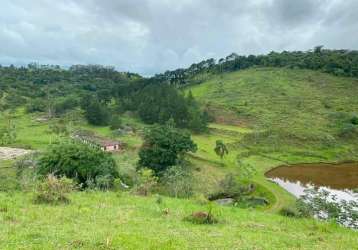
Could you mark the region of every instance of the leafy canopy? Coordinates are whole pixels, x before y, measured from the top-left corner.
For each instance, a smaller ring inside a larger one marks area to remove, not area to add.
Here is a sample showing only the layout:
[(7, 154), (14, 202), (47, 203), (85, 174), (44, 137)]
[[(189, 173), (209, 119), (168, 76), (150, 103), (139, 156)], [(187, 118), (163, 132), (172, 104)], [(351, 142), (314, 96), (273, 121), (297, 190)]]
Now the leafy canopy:
[(197, 149), (197, 147), (191, 139), (190, 134), (175, 128), (172, 123), (168, 122), (165, 126), (161, 126), (157, 125), (152, 127), (145, 135), (145, 140), (140, 150), (139, 155), (140, 158), (138, 163), (140, 168), (146, 167), (152, 169), (156, 174), (160, 174), (171, 166), (176, 165), (178, 159), (183, 156), (187, 152), (195, 152)]
[(118, 177), (117, 167), (115, 162), (109, 153), (104, 152), (98, 148), (92, 147), (85, 144), (74, 142), (62, 142), (62, 143), (51, 146), (40, 158), (37, 170), (40, 175), (47, 175), (52, 173), (58, 176), (65, 176), (69, 178), (75, 179), (78, 183), (86, 185), (86, 181), (91, 180), (95, 181), (98, 177), (105, 176), (110, 176), (112, 179)]

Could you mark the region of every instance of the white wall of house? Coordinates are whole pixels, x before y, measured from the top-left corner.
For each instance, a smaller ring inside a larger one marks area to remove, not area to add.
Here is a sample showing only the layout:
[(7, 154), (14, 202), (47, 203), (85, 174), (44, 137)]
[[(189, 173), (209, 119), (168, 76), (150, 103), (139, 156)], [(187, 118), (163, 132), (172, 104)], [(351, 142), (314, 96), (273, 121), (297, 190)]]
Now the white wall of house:
[(101, 150), (108, 151), (113, 151), (121, 149), (119, 147), (119, 145), (112, 145), (110, 146), (106, 146), (100, 147), (103, 149)]

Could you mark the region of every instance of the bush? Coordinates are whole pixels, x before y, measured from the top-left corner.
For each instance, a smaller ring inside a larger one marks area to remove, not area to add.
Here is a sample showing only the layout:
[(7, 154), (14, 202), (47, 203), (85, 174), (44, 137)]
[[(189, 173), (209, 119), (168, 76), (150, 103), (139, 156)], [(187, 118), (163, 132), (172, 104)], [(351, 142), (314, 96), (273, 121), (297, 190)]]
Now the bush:
[(219, 190), (215, 193), (209, 195), (208, 199), (211, 200), (215, 200), (225, 198), (232, 198), (236, 200), (241, 198), (240, 197), (245, 193), (245, 188), (239, 184), (237, 180), (233, 174), (227, 174), (224, 179), (221, 180), (219, 184)]
[(86, 144), (73, 142), (63, 142), (53, 146), (40, 157), (37, 170), (37, 173), (44, 176), (52, 173), (57, 176), (65, 176), (73, 179), (85, 187), (89, 186), (87, 182), (92, 179), (96, 184), (103, 181), (102, 177), (107, 176), (109, 183), (105, 184), (111, 186), (113, 183), (113, 179), (118, 177), (117, 167), (114, 160), (110, 154), (99, 149)]
[(49, 174), (46, 179), (42, 182), (39, 183), (36, 189), (35, 194), (35, 203), (47, 203), (54, 204), (63, 203), (67, 203), (70, 201), (68, 197), (68, 194), (73, 191), (74, 187), (74, 184), (72, 180), (65, 177), (58, 178), (55, 176), (51, 174)]
[(290, 207), (284, 207), (280, 209), (279, 214), (283, 216), (290, 217), (300, 217), (299, 214), (299, 213), (296, 208)]
[(117, 129), (121, 128), (122, 124), (122, 122), (119, 116), (115, 116), (113, 117), (112, 118), (110, 124), (110, 129), (113, 130), (117, 130)]
[(299, 201), (304, 209), (317, 218), (323, 220), (332, 220), (341, 225), (355, 229), (358, 229), (358, 202), (353, 200), (348, 201), (344, 200), (338, 200), (338, 198), (325, 189), (321, 189), (317, 190), (312, 188), (313, 189), (306, 189), (304, 195), (302, 195)]
[(348, 123), (344, 125), (339, 132), (339, 137), (344, 138), (353, 138), (358, 135), (358, 130), (357, 126), (354, 125), (350, 123)]
[(101, 190), (109, 190), (113, 185), (114, 181), (114, 177), (110, 175), (105, 175), (103, 176), (99, 175), (101, 176), (97, 176), (95, 181), (96, 185), (97, 188)]
[(173, 166), (164, 172), (162, 179), (162, 183), (164, 184), (165, 190), (169, 195), (175, 197), (186, 198), (190, 197), (193, 193), (193, 179), (189, 168), (185, 166), (179, 166)]
[(358, 125), (358, 116), (356, 115), (352, 117), (350, 121), (351, 121), (351, 124), (356, 125)]
[(211, 205), (209, 207), (208, 212), (202, 211), (194, 212), (190, 215), (184, 218), (185, 221), (188, 221), (194, 224), (214, 224), (218, 223), (218, 219), (214, 216)]
[(25, 109), (27, 113), (39, 112), (43, 112), (46, 111), (46, 104), (44, 100), (40, 99), (35, 99), (26, 105)]
[(158, 179), (154, 174), (154, 172), (150, 169), (142, 169), (138, 171), (138, 176), (134, 190), (136, 194), (146, 196), (150, 195), (152, 191), (157, 184), (158, 183)]

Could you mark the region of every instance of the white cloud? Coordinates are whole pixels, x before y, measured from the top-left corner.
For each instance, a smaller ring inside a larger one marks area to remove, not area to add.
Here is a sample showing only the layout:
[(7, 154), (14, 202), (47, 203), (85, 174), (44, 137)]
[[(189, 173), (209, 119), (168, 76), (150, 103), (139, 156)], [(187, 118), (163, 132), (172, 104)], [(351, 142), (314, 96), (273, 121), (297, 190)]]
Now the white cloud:
[(36, 1), (18, 0), (2, 0), (0, 14), (0, 64), (26, 64), (33, 61), (65, 65), (81, 63), (93, 63), (114, 65), (120, 70), (133, 71), (147, 75), (189, 65), (194, 62), (211, 57), (219, 58), (234, 52), (241, 54), (254, 54), (265, 53), (272, 50), (306, 50), (321, 43), (328, 47), (358, 49), (358, 15), (358, 2), (354, 0), (244, 0), (240, 1), (206, 0), (86, 0), (40, 0)]

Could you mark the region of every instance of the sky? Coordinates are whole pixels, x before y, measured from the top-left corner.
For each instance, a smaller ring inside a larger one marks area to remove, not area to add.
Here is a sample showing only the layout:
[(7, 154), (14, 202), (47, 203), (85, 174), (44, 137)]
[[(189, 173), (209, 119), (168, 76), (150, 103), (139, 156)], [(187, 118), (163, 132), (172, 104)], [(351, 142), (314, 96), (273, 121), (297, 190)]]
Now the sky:
[(338, 49), (358, 49), (358, 0), (1, 0), (0, 9), (0, 65), (25, 65), (31, 62), (37, 62), (41, 64), (54, 64), (66, 67), (75, 64), (98, 64), (115, 66), (117, 70), (135, 72), (147, 76), (182, 67), (186, 67), (195, 62), (210, 58), (218, 59), (234, 52), (241, 55), (264, 54), (271, 51), (296, 50), (308, 50), (318, 45), (323, 45), (327, 48)]

